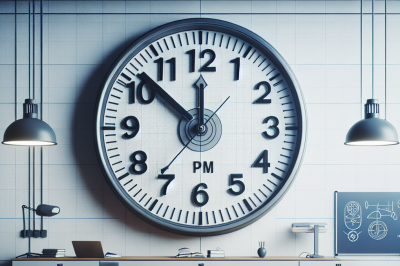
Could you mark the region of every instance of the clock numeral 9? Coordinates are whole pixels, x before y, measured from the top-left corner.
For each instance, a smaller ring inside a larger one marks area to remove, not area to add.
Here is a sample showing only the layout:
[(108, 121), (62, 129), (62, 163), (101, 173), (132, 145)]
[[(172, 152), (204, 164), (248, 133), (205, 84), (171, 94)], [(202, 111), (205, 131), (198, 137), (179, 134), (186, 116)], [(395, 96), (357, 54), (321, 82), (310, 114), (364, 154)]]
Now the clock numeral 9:
[[(176, 58), (174, 57), (170, 59), (165, 61), (165, 62), (170, 64), (170, 79), (171, 81), (175, 81), (176, 77)], [(157, 79), (158, 81), (162, 81), (163, 79), (163, 58), (161, 57), (153, 62), (157, 64)]]
[(243, 174), (231, 174), (229, 177), (229, 184), (230, 186), (234, 185), (238, 185), (239, 187), (239, 191), (235, 191), (231, 188), (228, 189), (228, 192), (236, 196), (242, 194), (245, 190), (245, 185), (242, 181), (238, 180), (235, 180), (235, 178), (243, 178)]
[(253, 102), (255, 104), (269, 104), (271, 103), (271, 99), (265, 99), (271, 92), (271, 88), (270, 84), (266, 81), (260, 81), (254, 88), (255, 90), (259, 90), (262, 85), (264, 87), (266, 91), (263, 95)]
[[(199, 69), (199, 72), (216, 72), (216, 67), (210, 67), (210, 64), (215, 60), (216, 56), (215, 52), (211, 49), (206, 49), (200, 53), (200, 58), (204, 58), (205, 54), (209, 54), (210, 55), (210, 59)], [(190, 73), (195, 71), (195, 49), (193, 49), (186, 52), (189, 56), (189, 71)]]
[[(148, 98), (147, 101), (144, 97), (143, 93), (144, 85), (146, 84), (145, 81), (141, 81), (137, 87), (137, 94), (136, 96), (140, 102), (140, 103), (145, 104), (149, 104), (155, 99), (156, 93), (154, 90), (149, 87), (147, 87), (148, 94)], [(135, 103), (135, 82), (132, 82), (126, 85), (129, 90), (128, 103), (131, 104)]]
[[(130, 167), (130, 169), (134, 174), (139, 175), (140, 175), (146, 172), (147, 170), (147, 164), (145, 163), (147, 159), (147, 156), (145, 152), (139, 150), (133, 153), (130, 158), (133, 163), (132, 164)], [(140, 170), (138, 170), (137, 171), (136, 166), (139, 166)], [(137, 156), (141, 156), (140, 157), (138, 160)]]
[[(204, 189), (206, 189), (208, 188), (206, 184), (205, 183), (201, 183), (194, 187), (194, 188), (192, 191), (191, 198), (193, 203), (200, 207), (205, 205), (208, 202), (209, 198), (209, 197), (206, 191), (202, 190), (199, 190), (200, 187), (204, 187)], [(202, 201), (200, 202), (197, 197), (199, 195), (203, 196), (202, 197)]]
[(268, 151), (266, 150), (264, 150), (257, 158), (254, 162), (251, 167), (254, 168), (258, 168), (256, 167), (263, 168), (263, 173), (268, 173), (268, 168), (270, 167), (270, 163), (268, 161)]
[(271, 119), (273, 122), (273, 124), (267, 128), (272, 128), (274, 130), (274, 134), (273, 135), (269, 135), (267, 131), (262, 132), (262, 134), (265, 138), (269, 139), (273, 139), (277, 137), (278, 136), (280, 132), (278, 127), (277, 126), (279, 125), (279, 121), (277, 117), (273, 116), (269, 116), (263, 120), (263, 124), (267, 124)]
[(137, 134), (139, 132), (140, 126), (138, 119), (134, 116), (128, 116), (122, 120), (121, 124), (121, 128), (127, 130), (131, 131), (131, 134), (128, 134), (128, 132), (124, 133), (122, 137), (125, 139), (129, 139), (134, 138)]

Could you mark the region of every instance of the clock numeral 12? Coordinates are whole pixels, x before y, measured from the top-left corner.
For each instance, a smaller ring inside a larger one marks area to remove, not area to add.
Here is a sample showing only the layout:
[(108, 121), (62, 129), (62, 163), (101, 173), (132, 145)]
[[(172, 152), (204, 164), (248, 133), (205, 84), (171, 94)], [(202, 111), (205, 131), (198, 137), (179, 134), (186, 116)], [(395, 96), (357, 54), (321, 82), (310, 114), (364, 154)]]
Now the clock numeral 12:
[[(171, 81), (175, 81), (176, 79), (176, 58), (174, 57), (170, 59), (165, 61), (165, 62), (170, 64), (170, 79)], [(163, 58), (161, 57), (153, 62), (157, 64), (157, 81), (162, 81), (163, 79)]]
[[(215, 60), (216, 56), (215, 52), (211, 49), (206, 49), (200, 53), (200, 58), (204, 58), (205, 54), (209, 54), (210, 55), (210, 59), (199, 69), (199, 72), (216, 72), (216, 67), (210, 67), (210, 64)], [(186, 52), (189, 56), (189, 71), (190, 73), (195, 71), (195, 49), (193, 49)]]
[[(191, 198), (193, 203), (200, 207), (205, 205), (208, 202), (209, 198), (209, 197), (206, 191), (202, 190), (199, 190), (200, 187), (204, 187), (204, 189), (206, 189), (208, 188), (206, 184), (205, 183), (201, 183), (197, 185), (196, 185), (192, 191)], [(200, 202), (197, 198), (198, 195), (202, 195), (202, 201)]]
[(268, 151), (266, 150), (264, 150), (257, 158), (254, 162), (251, 167), (254, 168), (258, 167), (263, 168), (263, 173), (268, 173), (268, 168), (270, 167), (270, 163), (268, 161)]

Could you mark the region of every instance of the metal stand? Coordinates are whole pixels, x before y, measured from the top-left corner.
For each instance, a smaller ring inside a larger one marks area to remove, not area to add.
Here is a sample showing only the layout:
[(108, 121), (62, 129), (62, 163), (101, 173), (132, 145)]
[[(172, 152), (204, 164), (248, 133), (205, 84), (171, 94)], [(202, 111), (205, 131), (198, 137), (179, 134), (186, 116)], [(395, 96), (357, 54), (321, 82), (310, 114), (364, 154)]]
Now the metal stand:
[(310, 254), (309, 257), (312, 258), (322, 258), (325, 256), (319, 255), (318, 256), (319, 240), (319, 225), (314, 225), (314, 254)]

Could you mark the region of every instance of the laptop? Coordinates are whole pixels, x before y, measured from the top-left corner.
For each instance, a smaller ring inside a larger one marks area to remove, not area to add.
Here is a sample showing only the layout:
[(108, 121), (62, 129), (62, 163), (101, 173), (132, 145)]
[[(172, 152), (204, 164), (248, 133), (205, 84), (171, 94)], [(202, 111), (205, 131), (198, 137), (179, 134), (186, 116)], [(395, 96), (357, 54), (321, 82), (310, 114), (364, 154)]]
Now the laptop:
[(72, 241), (72, 244), (77, 258), (104, 258), (104, 255), (101, 243), (101, 241)]

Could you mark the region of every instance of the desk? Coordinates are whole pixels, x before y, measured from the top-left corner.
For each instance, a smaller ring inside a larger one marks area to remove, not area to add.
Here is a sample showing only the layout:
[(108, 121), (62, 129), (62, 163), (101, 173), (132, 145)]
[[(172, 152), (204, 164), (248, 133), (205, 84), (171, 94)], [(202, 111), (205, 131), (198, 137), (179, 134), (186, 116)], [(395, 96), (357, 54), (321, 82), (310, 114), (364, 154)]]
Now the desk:
[(326, 258), (314, 258), (286, 257), (267, 257), (263, 258), (253, 257), (237, 257), (215, 258), (189, 258), (159, 257), (155, 256), (149, 257), (135, 257), (125, 256), (127, 257), (115, 258), (93, 259), (81, 259), (72, 257), (58, 258), (29, 258), (13, 259), (12, 266), (254, 266), (340, 266), (400, 266), (400, 257), (393, 261), (383, 260), (376, 261), (368, 260), (342, 260), (330, 257)]

